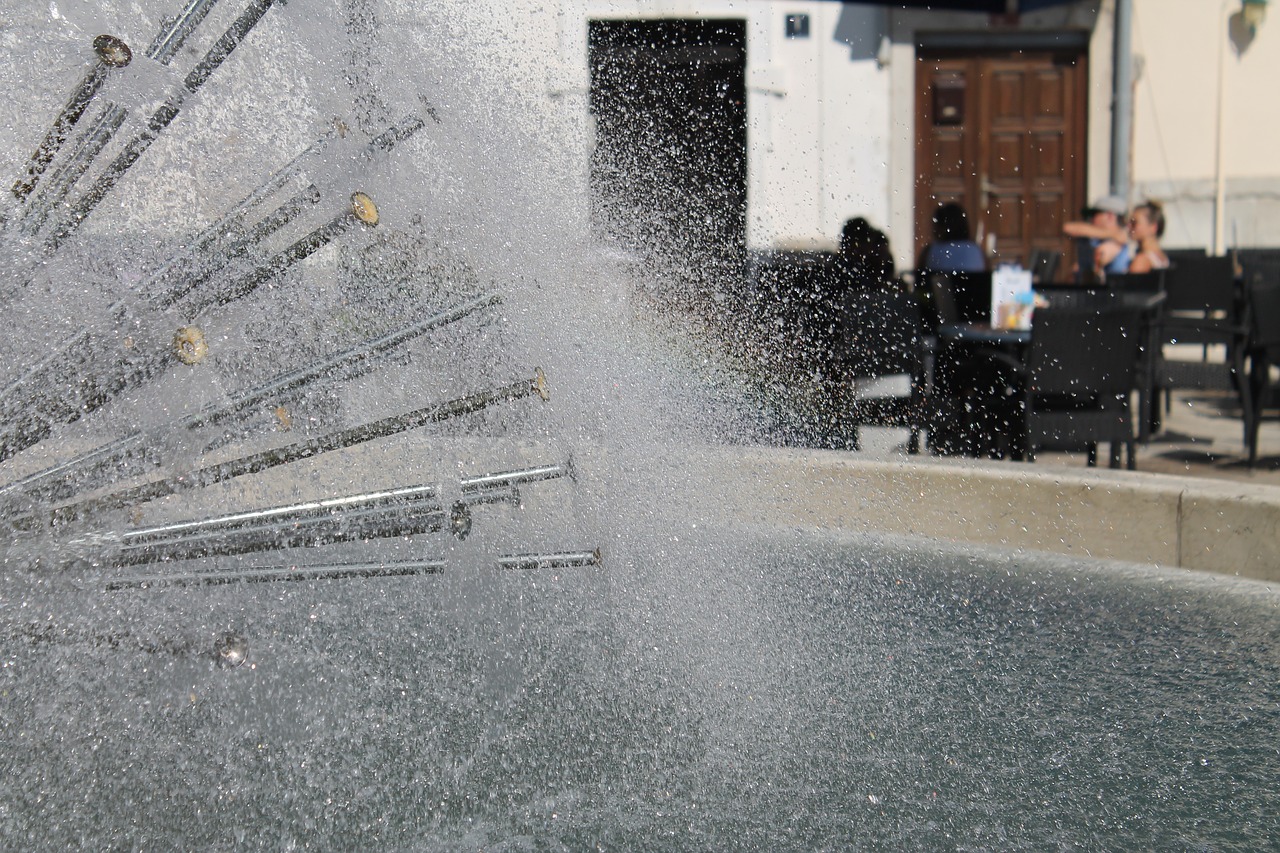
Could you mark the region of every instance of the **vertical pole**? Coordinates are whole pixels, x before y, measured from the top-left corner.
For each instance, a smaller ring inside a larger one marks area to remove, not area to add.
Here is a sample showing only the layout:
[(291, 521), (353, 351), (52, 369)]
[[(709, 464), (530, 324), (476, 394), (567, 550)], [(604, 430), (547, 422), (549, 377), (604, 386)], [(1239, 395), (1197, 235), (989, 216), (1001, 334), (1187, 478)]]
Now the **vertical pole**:
[(1217, 26), (1219, 41), (1218, 87), (1217, 98), (1215, 162), (1214, 166), (1215, 180), (1214, 225), (1214, 255), (1220, 256), (1226, 253), (1225, 236), (1225, 185), (1224, 152), (1226, 139), (1225, 128), (1225, 105), (1227, 90), (1226, 82), (1227, 72), (1227, 45), (1230, 37), (1229, 28), (1230, 19), (1221, 6), (1218, 10), (1219, 19)]
[(1132, 0), (1116, 0), (1114, 31), (1113, 105), (1112, 124), (1110, 192), (1129, 201), (1131, 184), (1130, 166), (1131, 156), (1133, 104), (1132, 42)]

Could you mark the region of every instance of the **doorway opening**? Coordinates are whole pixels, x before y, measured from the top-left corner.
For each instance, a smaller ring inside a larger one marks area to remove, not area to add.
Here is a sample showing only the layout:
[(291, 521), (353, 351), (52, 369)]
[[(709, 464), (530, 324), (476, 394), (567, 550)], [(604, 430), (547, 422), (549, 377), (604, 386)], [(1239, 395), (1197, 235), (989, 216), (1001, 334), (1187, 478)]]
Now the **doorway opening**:
[(742, 280), (746, 251), (746, 21), (737, 19), (671, 19), (663, 20), (594, 20), (589, 23), (590, 111), (595, 120), (596, 138), (590, 166), (592, 221), (597, 234), (657, 270), (671, 286), (664, 295), (686, 303), (718, 302)]

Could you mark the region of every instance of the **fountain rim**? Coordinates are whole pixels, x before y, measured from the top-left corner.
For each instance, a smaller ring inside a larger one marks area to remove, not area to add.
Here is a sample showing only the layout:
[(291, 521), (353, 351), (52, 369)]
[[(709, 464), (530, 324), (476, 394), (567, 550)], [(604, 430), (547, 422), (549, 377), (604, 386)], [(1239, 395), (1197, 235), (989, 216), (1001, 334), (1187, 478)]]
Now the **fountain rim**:
[(685, 515), (702, 523), (728, 522), (833, 532), (899, 535), (968, 545), (1063, 555), (1089, 561), (1117, 561), (1280, 583), (1280, 488), (1152, 473), (1069, 468), (1051, 465), (1019, 466), (939, 459), (863, 460), (838, 451), (790, 448), (718, 445), (675, 449), (664, 462), (685, 486), (673, 486), (672, 499)]

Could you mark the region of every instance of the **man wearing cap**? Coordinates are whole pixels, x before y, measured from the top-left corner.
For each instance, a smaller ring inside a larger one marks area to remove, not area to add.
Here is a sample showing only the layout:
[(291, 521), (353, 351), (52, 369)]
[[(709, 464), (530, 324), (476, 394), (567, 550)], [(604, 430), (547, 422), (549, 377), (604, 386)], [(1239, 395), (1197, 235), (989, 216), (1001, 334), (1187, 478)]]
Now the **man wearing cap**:
[(1104, 279), (1107, 274), (1121, 274), (1127, 272), (1133, 254), (1126, 228), (1127, 205), (1123, 198), (1115, 195), (1109, 195), (1098, 199), (1084, 211), (1084, 221), (1074, 221), (1066, 223), (1063, 228), (1064, 235), (1078, 239), (1081, 251), (1077, 259), (1076, 279), (1081, 281), (1090, 272), (1096, 282)]

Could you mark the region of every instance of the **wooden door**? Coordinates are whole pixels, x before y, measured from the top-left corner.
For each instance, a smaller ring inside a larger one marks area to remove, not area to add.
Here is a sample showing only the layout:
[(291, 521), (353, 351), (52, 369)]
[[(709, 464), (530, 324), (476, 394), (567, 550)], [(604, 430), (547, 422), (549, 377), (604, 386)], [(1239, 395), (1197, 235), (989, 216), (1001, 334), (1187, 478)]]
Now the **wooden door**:
[(1085, 198), (1085, 103), (1087, 79), (1084, 54), (1072, 51), (929, 52), (922, 49), (917, 58), (916, 252), (931, 239), (931, 217), (938, 204), (951, 201), (961, 204), (969, 215), (971, 228), (993, 264), (1010, 261), (1026, 264), (1033, 250), (1067, 252), (1070, 243), (1061, 236), (1062, 223), (1078, 216)]

